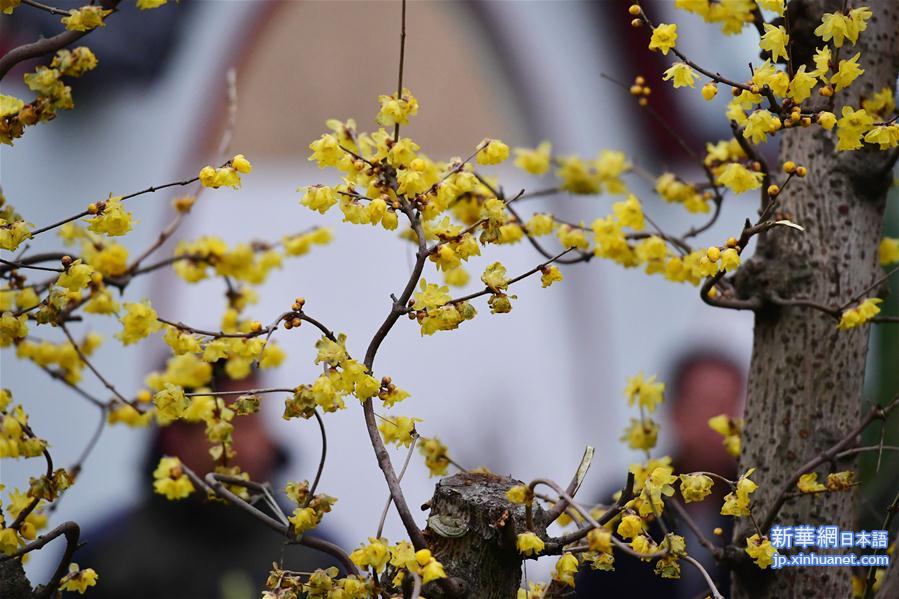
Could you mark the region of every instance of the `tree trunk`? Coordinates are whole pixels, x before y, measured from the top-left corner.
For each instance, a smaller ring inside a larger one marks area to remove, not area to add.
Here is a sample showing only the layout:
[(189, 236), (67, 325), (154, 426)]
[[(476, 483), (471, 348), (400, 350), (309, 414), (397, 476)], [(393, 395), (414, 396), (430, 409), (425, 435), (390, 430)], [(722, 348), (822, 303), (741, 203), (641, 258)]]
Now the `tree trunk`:
[[(783, 131), (777, 165), (771, 165), (774, 174), (786, 159), (808, 167), (808, 177), (793, 180), (780, 198), (780, 211), (806, 229), (803, 233), (781, 226), (760, 237), (757, 252), (737, 281), (740, 294), (807, 299), (828, 306), (839, 306), (872, 284), (882, 273), (878, 263), (885, 199), (892, 177), (888, 167), (889, 153), (869, 150), (835, 153), (835, 134), (814, 126)], [(760, 484), (753, 496), (753, 512), (762, 527), (762, 518), (790, 474), (803, 463), (835, 443), (858, 424), (870, 327), (839, 332), (832, 318), (819, 311), (803, 307), (778, 308), (768, 303), (756, 316), (740, 469), (759, 468), (753, 478)], [(899, 1), (869, 3), (874, 14), (855, 47), (846, 41), (839, 58), (848, 59), (860, 50), (864, 74), (846, 91), (836, 96), (836, 115), (845, 103), (859, 108), (860, 100), (883, 88), (894, 87), (899, 69)], [(851, 597), (849, 568), (786, 568), (773, 575), (750, 565), (734, 576), (733, 597)], [(849, 491), (788, 500), (774, 521), (782, 526), (835, 524), (846, 530), (854, 529), (855, 495)], [(844, 3), (839, 0), (792, 0), (789, 9), (795, 68), (809, 62), (815, 46), (824, 44), (811, 33), (825, 12), (836, 12)], [(747, 518), (739, 521), (733, 538), (742, 547), (755, 528)], [(820, 108), (825, 109), (826, 100), (819, 97)]]
[[(516, 549), (516, 534), (526, 529), (526, 514), (523, 506), (510, 503), (505, 494), (511, 487), (522, 483), (511, 478), (490, 474), (462, 473), (439, 480), (431, 504), (426, 537), (434, 557), (442, 563), (450, 581), (440, 585), (432, 583), (425, 593), (428, 597), (442, 597), (463, 599), (507, 599), (515, 597), (521, 580), (521, 559)], [(534, 532), (542, 536), (545, 531), (545, 518), (542, 510), (535, 505), (533, 516)]]

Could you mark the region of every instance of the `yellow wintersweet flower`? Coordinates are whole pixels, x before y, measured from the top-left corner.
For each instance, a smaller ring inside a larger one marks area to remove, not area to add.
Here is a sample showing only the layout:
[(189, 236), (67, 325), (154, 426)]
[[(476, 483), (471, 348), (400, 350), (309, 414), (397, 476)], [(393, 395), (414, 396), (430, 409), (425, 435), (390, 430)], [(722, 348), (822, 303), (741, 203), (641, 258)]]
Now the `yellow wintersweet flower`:
[(422, 437), (418, 445), (418, 449), (425, 458), (425, 464), (430, 472), (430, 476), (441, 476), (445, 475), (450, 463), (447, 453), (447, 447), (436, 437)]
[(421, 549), (415, 553), (415, 559), (419, 569), (419, 573), (422, 578), (422, 583), (425, 584), (435, 580), (447, 577), (443, 565), (432, 556), (430, 550), (426, 549)]
[(635, 514), (626, 514), (621, 520), (617, 528), (617, 532), (622, 538), (627, 539), (633, 538), (641, 534), (644, 529), (644, 520)]
[(305, 187), (305, 195), (301, 198), (300, 203), (310, 209), (318, 212), (324, 214), (333, 206), (337, 203), (338, 199), (337, 194), (335, 189), (331, 187), (318, 185)]
[(838, 151), (847, 150), (854, 150), (862, 147), (862, 136), (873, 127), (874, 118), (863, 109), (854, 110), (851, 106), (844, 106), (841, 113), (842, 117), (836, 122), (838, 139), (837, 148)]
[(94, 270), (91, 266), (83, 263), (80, 258), (71, 263), (64, 272), (60, 274), (56, 282), (57, 286), (62, 287), (72, 292), (78, 291), (86, 287), (91, 281)]
[(130, 427), (136, 428), (148, 426), (153, 416), (153, 411), (141, 412), (128, 404), (120, 403), (108, 411), (107, 422), (111, 424), (123, 423)]
[(709, 427), (720, 434), (724, 437), (723, 443), (728, 453), (734, 457), (738, 457), (740, 453), (740, 434), (742, 427), (742, 420), (738, 419), (732, 419), (724, 414), (710, 418), (708, 422)]
[(350, 558), (355, 564), (361, 568), (371, 567), (377, 572), (381, 572), (386, 566), (390, 558), (390, 554), (386, 539), (369, 537), (369, 545), (365, 545), (355, 550), (351, 553)]
[(18, 114), (24, 106), (24, 101), (16, 97), (0, 94), (0, 119)]
[(713, 486), (713, 480), (708, 476), (704, 474), (680, 474), (681, 486), (681, 493), (686, 503), (701, 501), (710, 494)]
[(137, 0), (136, 4), (138, 9), (143, 10), (147, 10), (157, 8), (167, 3), (167, 0)]
[(817, 122), (820, 126), (826, 130), (832, 130), (835, 125), (837, 121), (835, 116), (832, 112), (824, 111), (820, 111), (817, 116)]
[(757, 533), (746, 539), (747, 544), (745, 551), (761, 569), (768, 568), (773, 561), (773, 556), (777, 552), (770, 542), (767, 537), (760, 537)]
[(796, 485), (800, 492), (805, 493), (814, 493), (826, 490), (826, 488), (824, 484), (817, 482), (817, 473), (812, 472), (801, 475), (798, 480)]
[(161, 390), (156, 393), (153, 400), (157, 411), (157, 418), (160, 424), (167, 424), (174, 421), (183, 416), (185, 412), (192, 404), (191, 400), (185, 396), (183, 387), (167, 382)]
[(817, 77), (812, 73), (806, 73), (806, 65), (801, 65), (794, 75), (790, 83), (788, 90), (789, 97), (797, 104), (802, 102), (811, 96), (811, 91), (817, 84)]
[(733, 191), (738, 194), (761, 187), (763, 176), (762, 172), (751, 171), (742, 165), (737, 163), (730, 163), (725, 166), (715, 179), (718, 184), (726, 186)]
[(516, 542), (516, 547), (519, 553), (525, 556), (535, 556), (540, 554), (543, 550), (545, 545), (543, 540), (534, 533), (532, 532), (525, 532), (517, 535)]
[(746, 516), (750, 514), (750, 496), (757, 488), (757, 484), (749, 478), (755, 470), (755, 468), (751, 468), (737, 480), (735, 491), (725, 495), (725, 500), (720, 512), (722, 515), (739, 516)]
[(214, 168), (211, 166), (205, 166), (199, 172), (198, 177), (200, 182), (204, 187), (213, 188), (213, 189), (225, 186), (235, 188), (239, 188), (241, 184), (240, 176), (236, 168), (227, 166), (218, 168)]
[(180, 460), (176, 457), (169, 457), (167, 456), (162, 458), (153, 473), (154, 479), (154, 491), (159, 494), (166, 496), (169, 500), (176, 500), (185, 498), (194, 491), (194, 487), (189, 478), (184, 472)]
[(22, 339), (26, 337), (28, 333), (27, 320), (27, 315), (23, 314), (17, 317), (12, 312), (6, 311), (0, 317), (0, 347), (6, 347), (10, 345), (17, 339)]
[(628, 428), (626, 428), (620, 440), (627, 442), (629, 447), (633, 449), (642, 450), (652, 449), (656, 444), (659, 427), (654, 421), (648, 418), (644, 419), (631, 418), (631, 422)]
[(589, 249), (589, 243), (586, 238), (584, 231), (580, 228), (565, 224), (560, 227), (557, 232), (557, 237), (562, 245), (567, 249), (575, 248), (583, 251)]
[(666, 81), (673, 79), (673, 84), (675, 88), (688, 87), (695, 87), (695, 81), (696, 75), (690, 66), (682, 62), (676, 62), (664, 72), (663, 80)]
[(250, 173), (252, 170), (252, 166), (249, 160), (242, 154), (237, 154), (232, 158), (230, 162), (232, 167), (238, 172), (244, 174)]
[(785, 8), (785, 0), (755, 0), (761, 9), (766, 10), (772, 11), (781, 16), (783, 16)]
[(864, 137), (865, 142), (873, 144), (878, 144), (880, 150), (886, 150), (895, 147), (899, 144), (899, 125), (894, 123), (889, 125), (880, 125), (876, 126), (866, 133)]
[(105, 10), (100, 6), (85, 6), (79, 9), (73, 9), (69, 11), (69, 16), (63, 17), (61, 21), (69, 31), (89, 31), (95, 28), (105, 26), (104, 18), (112, 12), (112, 10)]
[(313, 160), (318, 163), (319, 168), (323, 168), (331, 166), (335, 166), (347, 155), (346, 151), (341, 148), (341, 145), (336, 136), (332, 134), (323, 134), (319, 139), (314, 141), (308, 146), (314, 153), (307, 159), (311, 161)]
[(899, 261), (899, 238), (884, 237), (879, 247), (879, 261), (882, 266), (886, 266)]
[(416, 422), (422, 422), (422, 419), (414, 417), (398, 416), (385, 418), (378, 428), (382, 434), (385, 444), (395, 443), (398, 446), (408, 447), (413, 442), (413, 434)]
[(299, 507), (294, 510), (292, 514), (288, 519), (293, 527), (294, 532), (298, 535), (313, 529), (318, 525), (321, 520), (321, 514), (311, 507)]
[[(124, 274), (128, 267), (127, 263), (129, 254), (127, 248), (121, 244), (113, 243), (109, 243), (100, 250), (92, 253), (84, 252), (89, 264), (105, 277), (115, 277)], [(88, 243), (84, 245), (88, 248)]]
[(494, 262), (486, 268), (480, 279), (494, 292), (499, 292), (506, 289), (508, 286), (508, 280), (506, 277), (506, 267), (499, 262)]
[(611, 532), (605, 528), (600, 528), (598, 529), (592, 529), (587, 535), (587, 539), (588, 545), (591, 551), (595, 551), (603, 553), (609, 553), (612, 551), (611, 536)]
[(865, 72), (864, 69), (861, 69), (858, 63), (860, 56), (860, 51), (847, 60), (840, 60), (837, 72), (832, 75), (830, 79), (831, 83), (835, 84), (835, 91), (839, 91), (847, 87), (859, 76)]
[(84, 594), (88, 587), (95, 586), (99, 575), (91, 568), (81, 570), (77, 563), (71, 563), (69, 566), (69, 572), (64, 576), (60, 582), (60, 589), (64, 591), (77, 592), (80, 594)]
[(854, 472), (850, 470), (828, 474), (826, 481), (826, 489), (833, 491), (844, 491), (850, 488), (854, 485)]
[(821, 38), (825, 43), (833, 40), (834, 47), (841, 48), (845, 39), (849, 38), (854, 45), (857, 40), (858, 31), (857, 27), (849, 17), (840, 13), (825, 13), (822, 18), (822, 23), (814, 30), (814, 34)]
[(31, 238), (31, 233), (28, 228), (28, 224), (20, 220), (9, 223), (0, 217), (0, 249), (12, 251), (16, 250), (21, 243), (27, 239)]
[(513, 148), (516, 158), (514, 162), (515, 166), (529, 173), (536, 175), (541, 175), (545, 173), (549, 170), (551, 163), (551, 144), (547, 141), (543, 141), (535, 149), (521, 148)]
[(393, 126), (397, 124), (403, 125), (408, 123), (408, 118), (417, 114), (419, 106), (417, 99), (411, 93), (408, 89), (403, 88), (402, 93), (398, 98), (395, 92), (390, 95), (379, 95), (378, 99), (380, 104), (380, 109), (378, 114), (376, 120), (380, 125), (387, 127)]
[(771, 53), (771, 60), (776, 62), (779, 57), (788, 58), (787, 46), (789, 43), (790, 37), (783, 26), (774, 26), (765, 22), (764, 27), (765, 33), (761, 36), (759, 45), (761, 49)]
[(644, 216), (641, 203), (635, 195), (629, 194), (626, 200), (613, 203), (612, 208), (614, 214), (621, 226), (630, 228), (636, 231), (641, 231), (644, 227)]
[(782, 124), (779, 118), (767, 110), (760, 109), (753, 112), (747, 117), (743, 133), (753, 144), (757, 144), (766, 141), (767, 135), (776, 132), (781, 128)]
[(721, 254), (721, 269), (726, 272), (730, 272), (734, 270), (739, 266), (741, 261), (739, 252), (733, 248), (726, 248)]
[(126, 211), (121, 204), (121, 197), (110, 197), (104, 202), (105, 206), (97, 215), (87, 219), (89, 231), (99, 233), (103, 233), (109, 236), (121, 236), (126, 234), (131, 230), (133, 221), (132, 214)]
[(649, 49), (661, 51), (663, 55), (667, 55), (668, 51), (675, 46), (678, 37), (676, 24), (667, 24), (661, 23), (653, 31), (649, 45)]
[(498, 164), (506, 160), (509, 154), (509, 148), (506, 144), (498, 140), (492, 139), (482, 142), (483, 147), (477, 152), (476, 159), (478, 164), (487, 165), (493, 165)]
[(507, 491), (506, 496), (512, 503), (521, 504), (530, 503), (533, 498), (533, 493), (527, 485), (515, 485)]
[(541, 269), (541, 282), (543, 289), (549, 286), (554, 282), (563, 280), (563, 276), (559, 268), (553, 264)]
[(553, 580), (571, 587), (575, 587), (574, 575), (578, 572), (579, 564), (577, 557), (573, 553), (565, 552), (556, 563), (552, 576)]
[(157, 319), (157, 314), (151, 305), (148, 299), (138, 303), (124, 303), (126, 314), (119, 319), (123, 326), (123, 330), (116, 334), (116, 337), (121, 340), (124, 345), (129, 345), (142, 339), (159, 330), (162, 325)]
[(640, 407), (645, 409), (650, 413), (654, 412), (656, 408), (663, 400), (665, 384), (661, 382), (656, 382), (656, 376), (654, 375), (645, 378), (642, 372), (637, 375), (629, 378), (625, 391), (629, 406), (636, 404)]
[(866, 323), (876, 316), (880, 311), (879, 305), (883, 300), (879, 298), (868, 298), (861, 302), (857, 307), (848, 309), (843, 312), (840, 322), (837, 325), (837, 329), (846, 330), (858, 327)]

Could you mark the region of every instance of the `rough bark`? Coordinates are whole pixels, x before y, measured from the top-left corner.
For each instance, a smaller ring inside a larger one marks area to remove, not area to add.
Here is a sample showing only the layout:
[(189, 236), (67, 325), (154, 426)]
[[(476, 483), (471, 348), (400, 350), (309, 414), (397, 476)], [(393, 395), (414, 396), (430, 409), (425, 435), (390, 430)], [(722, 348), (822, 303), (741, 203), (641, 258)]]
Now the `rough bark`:
[(27, 578), (21, 563), (20, 559), (11, 559), (0, 561), (0, 597), (7, 599), (30, 599), (33, 597), (32, 588)]
[[(444, 597), (480, 599), (507, 599), (515, 596), (521, 580), (521, 560), (515, 546), (516, 534), (525, 530), (526, 524), (525, 507), (510, 503), (505, 494), (511, 487), (522, 483), (508, 477), (489, 474), (461, 473), (441, 480), (437, 485), (432, 501), (426, 536), (430, 548), (435, 557), (443, 564), (450, 579), (449, 583), (426, 589), (427, 597)], [(545, 531), (544, 514), (540, 508), (535, 507), (533, 517), (536, 533), (541, 536)]]
[[(831, 316), (805, 307), (778, 308), (768, 304), (756, 317), (740, 468), (758, 467), (754, 478), (760, 485), (753, 497), (753, 512), (761, 519), (793, 470), (847, 434), (859, 421), (869, 333), (868, 327), (838, 332)], [(887, 153), (869, 150), (835, 153), (835, 136), (817, 127), (799, 128), (783, 132), (777, 167), (788, 159), (808, 167), (808, 177), (792, 181), (781, 197), (782, 211), (805, 228), (805, 233), (778, 227), (760, 238), (757, 253), (738, 282), (742, 293), (764, 297), (805, 298), (829, 306), (838, 306), (871, 285), (881, 273), (877, 252), (882, 233), (885, 199), (892, 176), (887, 167)], [(860, 99), (895, 83), (899, 69), (899, 2), (869, 2), (874, 15), (854, 48), (847, 42), (839, 56), (849, 58), (860, 50), (864, 75), (836, 99), (836, 115), (847, 102), (857, 108)], [(752, 564), (734, 577), (733, 597), (851, 597), (849, 568), (791, 568), (764, 574)], [(785, 526), (835, 524), (844, 529), (853, 529), (856, 497), (851, 493), (838, 493), (788, 500), (774, 521)], [(808, 61), (816, 43), (811, 34), (824, 13), (839, 10), (843, 2), (836, 0), (794, 0), (790, 5), (795, 67)], [(754, 533), (751, 522), (741, 520), (735, 530), (735, 542), (745, 547), (745, 538)]]

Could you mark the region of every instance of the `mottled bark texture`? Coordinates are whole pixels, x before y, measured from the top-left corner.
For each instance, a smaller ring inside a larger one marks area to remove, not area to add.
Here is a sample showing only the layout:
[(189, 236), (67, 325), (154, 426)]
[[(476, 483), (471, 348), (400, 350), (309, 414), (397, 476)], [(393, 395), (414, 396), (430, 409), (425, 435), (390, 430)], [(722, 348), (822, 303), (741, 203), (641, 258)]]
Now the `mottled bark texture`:
[[(526, 514), (523, 506), (510, 503), (505, 494), (511, 487), (523, 483), (507, 477), (490, 474), (462, 473), (441, 480), (437, 485), (431, 504), (426, 535), (432, 553), (444, 566), (449, 578), (449, 582), (440, 585), (432, 583), (425, 593), (429, 597), (438, 597), (474, 599), (506, 599), (515, 597), (521, 580), (521, 560), (515, 546), (517, 533), (526, 531)], [(533, 517), (535, 533), (542, 536), (545, 532), (544, 512), (535, 506)]]
[(0, 597), (7, 599), (30, 599), (33, 597), (32, 588), (23, 569), (21, 561), (17, 559), (0, 561)]
[[(869, 149), (835, 153), (835, 135), (814, 126), (783, 131), (777, 167), (788, 159), (808, 167), (808, 177), (792, 181), (780, 199), (780, 211), (805, 228), (803, 233), (781, 226), (759, 238), (756, 256), (737, 280), (740, 294), (764, 297), (805, 298), (829, 306), (838, 306), (870, 286), (882, 272), (878, 264), (878, 245), (882, 234), (885, 199), (892, 176), (887, 167), (888, 153)], [(759, 468), (753, 478), (761, 485), (753, 496), (753, 513), (761, 520), (791, 472), (847, 434), (859, 421), (869, 334), (869, 327), (839, 332), (831, 316), (805, 307), (778, 308), (768, 303), (756, 316), (740, 468)], [(873, 15), (855, 47), (846, 41), (839, 58), (849, 58), (860, 51), (864, 74), (845, 92), (837, 94), (835, 114), (847, 103), (858, 108), (861, 99), (887, 86), (894, 88), (899, 70), (899, 1), (869, 2)], [(734, 576), (733, 597), (851, 597), (849, 568), (789, 568), (773, 573), (750, 566)], [(788, 500), (774, 522), (784, 525), (835, 524), (845, 529), (853, 529), (856, 497), (853, 493), (836, 493)], [(836, 12), (844, 3), (840, 0), (793, 0), (789, 6), (796, 68), (809, 60), (816, 44), (823, 45), (811, 34), (825, 12)], [(738, 520), (734, 540), (745, 547), (745, 538), (754, 532), (748, 519)], [(818, 98), (819, 108), (826, 108), (826, 99)]]

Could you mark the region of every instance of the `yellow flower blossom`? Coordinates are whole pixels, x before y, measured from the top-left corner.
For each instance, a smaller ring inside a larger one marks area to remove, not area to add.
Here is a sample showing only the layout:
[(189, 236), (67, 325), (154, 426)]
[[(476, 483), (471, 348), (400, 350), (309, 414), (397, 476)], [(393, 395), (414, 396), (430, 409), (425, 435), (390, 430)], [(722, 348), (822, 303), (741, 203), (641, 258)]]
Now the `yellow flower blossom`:
[(682, 62), (676, 62), (664, 72), (663, 81), (673, 80), (673, 84), (675, 88), (688, 87), (695, 87), (695, 73), (690, 66)]
[(759, 45), (761, 49), (770, 52), (772, 61), (777, 61), (779, 57), (788, 58), (787, 46), (789, 43), (790, 37), (783, 26), (774, 26), (765, 22), (764, 27), (764, 33), (761, 37)]
[(848, 60), (840, 60), (837, 72), (830, 77), (830, 82), (835, 85), (835, 91), (839, 91), (847, 87), (859, 76), (865, 72), (864, 69), (861, 69), (858, 63), (861, 53), (857, 53)]
[(656, 376), (654, 375), (645, 378), (642, 372), (637, 375), (628, 379), (625, 394), (628, 399), (628, 405), (632, 406), (636, 403), (640, 408), (644, 408), (650, 413), (654, 412), (657, 406), (663, 401), (663, 396), (666, 385), (662, 382), (656, 382)]
[(415, 430), (415, 423), (423, 421), (420, 418), (400, 416), (393, 416), (391, 417), (386, 417), (382, 423), (378, 427), (386, 444), (394, 443), (398, 446), (408, 447), (413, 442), (413, 433)]
[(817, 482), (817, 473), (812, 472), (801, 475), (797, 481), (796, 485), (800, 492), (805, 493), (814, 493), (826, 490), (826, 488), (824, 484)]
[(882, 266), (886, 266), (899, 261), (899, 238), (884, 237), (881, 242), (879, 248), (879, 261)]
[(487, 165), (493, 165), (498, 164), (506, 160), (509, 154), (509, 146), (498, 140), (486, 140), (482, 143), (483, 147), (477, 152), (476, 159), (478, 164)]
[(536, 175), (541, 175), (545, 173), (549, 170), (551, 163), (551, 144), (547, 140), (539, 144), (536, 149), (520, 148), (515, 148), (514, 151), (516, 158), (514, 162), (515, 166), (529, 173)]
[(129, 345), (137, 342), (160, 329), (162, 325), (157, 319), (157, 314), (150, 304), (149, 299), (138, 303), (124, 303), (126, 314), (119, 319), (124, 329), (115, 335), (125, 345)]
[(579, 565), (577, 557), (573, 553), (565, 552), (556, 563), (552, 575), (552, 579), (560, 583), (571, 587), (575, 587), (574, 575), (578, 572)]
[(769, 567), (773, 561), (773, 557), (776, 553), (776, 549), (772, 545), (767, 537), (760, 537), (757, 533), (746, 539), (746, 546), (745, 551), (760, 568), (764, 569)]
[(730, 163), (725, 166), (715, 179), (718, 184), (726, 186), (733, 191), (738, 194), (761, 187), (763, 176), (762, 172), (751, 171), (742, 165), (737, 163)]
[(739, 516), (746, 516), (750, 514), (750, 496), (757, 488), (757, 484), (749, 478), (756, 469), (751, 468), (738, 479), (735, 490), (725, 496), (725, 500), (720, 512), (722, 515)]
[(93, 5), (70, 10), (68, 16), (62, 18), (61, 22), (65, 25), (66, 29), (73, 31), (89, 31), (96, 28), (105, 26), (104, 18), (112, 12), (112, 10), (105, 10), (100, 6)]
[(543, 540), (533, 532), (525, 532), (517, 535), (516, 542), (516, 548), (521, 555), (528, 556), (535, 556), (541, 554), (545, 545)]
[(110, 197), (104, 202), (105, 206), (97, 215), (87, 219), (89, 231), (99, 233), (103, 233), (109, 236), (121, 236), (126, 234), (131, 230), (133, 221), (132, 214), (126, 211), (122, 205), (120, 197)]
[(94, 270), (91, 266), (83, 263), (80, 258), (71, 263), (67, 269), (59, 275), (56, 285), (73, 292), (78, 291), (86, 287), (91, 281)]
[(665, 24), (663, 23), (654, 28), (649, 45), (649, 49), (661, 51), (665, 56), (675, 45), (678, 37), (676, 24)]
[(185, 498), (194, 491), (194, 486), (182, 468), (180, 460), (176, 457), (162, 457), (156, 469), (153, 471), (154, 483), (154, 491), (159, 494), (163, 495), (170, 500), (176, 500)]
[(550, 265), (541, 269), (541, 284), (543, 288), (550, 286), (554, 282), (563, 280), (563, 276), (559, 268), (554, 265)]
[(361, 568), (366, 568), (371, 567), (377, 572), (383, 571), (391, 557), (386, 539), (369, 537), (369, 544), (363, 546), (355, 550), (351, 553), (350, 558), (355, 564)]
[(713, 480), (708, 476), (704, 474), (681, 474), (679, 478), (681, 482), (680, 486), (682, 495), (686, 503), (701, 501), (710, 494), (713, 486)]
[(380, 109), (376, 120), (381, 126), (390, 127), (398, 124), (403, 125), (408, 124), (409, 117), (417, 114), (419, 106), (417, 99), (411, 93), (408, 89), (403, 88), (402, 93), (398, 98), (396, 93), (389, 95), (379, 95), (378, 99), (380, 104)]
[(858, 327), (865, 324), (880, 313), (879, 305), (883, 300), (879, 298), (868, 298), (861, 302), (857, 307), (848, 309), (843, 312), (837, 328), (842, 330), (846, 330)]
[(77, 592), (80, 594), (84, 594), (88, 588), (96, 585), (99, 577), (97, 573), (92, 568), (80, 569), (79, 565), (75, 563), (70, 563), (68, 573), (60, 580), (60, 589), (64, 591)]

